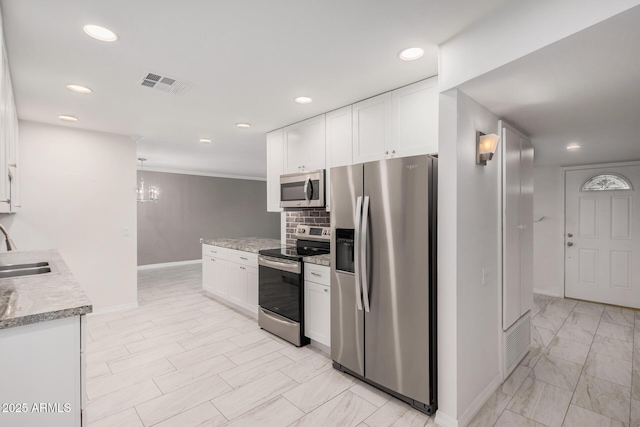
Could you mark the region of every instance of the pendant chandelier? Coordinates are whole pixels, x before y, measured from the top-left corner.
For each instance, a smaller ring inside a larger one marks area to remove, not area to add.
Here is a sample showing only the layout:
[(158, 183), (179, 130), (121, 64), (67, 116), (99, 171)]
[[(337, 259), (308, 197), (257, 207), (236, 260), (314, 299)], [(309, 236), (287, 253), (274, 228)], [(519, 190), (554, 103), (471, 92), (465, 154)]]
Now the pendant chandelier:
[(148, 189), (145, 189), (145, 184), (143, 175), (144, 173), (144, 161), (148, 160), (145, 158), (137, 158), (141, 163), (141, 178), (136, 190), (137, 196), (137, 201), (140, 203), (145, 203), (150, 202), (157, 203), (159, 196), (159, 189), (154, 186), (149, 186)]

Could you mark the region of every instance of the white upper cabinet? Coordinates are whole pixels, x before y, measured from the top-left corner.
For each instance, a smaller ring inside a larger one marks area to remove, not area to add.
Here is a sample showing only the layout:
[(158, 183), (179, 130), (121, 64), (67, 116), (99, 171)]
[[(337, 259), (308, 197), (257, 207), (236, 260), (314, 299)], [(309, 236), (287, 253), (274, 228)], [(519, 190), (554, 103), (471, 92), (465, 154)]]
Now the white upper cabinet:
[(395, 155), (400, 157), (424, 154), (433, 154), (438, 152), (438, 95), (437, 76), (396, 90), (392, 92), (393, 118), (393, 134), (392, 151), (395, 150)]
[(353, 105), (353, 164), (383, 159), (390, 153), (390, 149), (392, 132), (392, 95), (388, 92), (360, 102)]
[(352, 106), (348, 106), (326, 114), (326, 167), (325, 180), (326, 178), (325, 192), (326, 210), (330, 211), (330, 169), (333, 167), (352, 165), (353, 151), (352, 137), (353, 133), (352, 118)]
[(2, 51), (0, 57), (2, 63), (0, 67), (0, 213), (12, 213), (17, 211), (19, 207), (18, 194), (18, 120), (8, 62), (6, 55), (6, 49), (0, 40), (0, 46), (2, 46)]
[(272, 212), (281, 212), (280, 201), (280, 175), (283, 174), (283, 128), (267, 134), (267, 211)]
[(283, 132), (284, 162), (284, 174), (316, 170), (325, 168), (325, 116), (321, 115), (284, 128)]

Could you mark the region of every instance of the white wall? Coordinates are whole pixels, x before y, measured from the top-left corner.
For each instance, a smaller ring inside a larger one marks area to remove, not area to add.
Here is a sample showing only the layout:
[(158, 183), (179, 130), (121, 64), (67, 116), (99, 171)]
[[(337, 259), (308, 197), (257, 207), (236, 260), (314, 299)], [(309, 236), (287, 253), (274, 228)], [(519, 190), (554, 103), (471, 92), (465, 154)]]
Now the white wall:
[(507, 2), (495, 11), (451, 39), (439, 46), (439, 86), (441, 91), (447, 90), (526, 55), (640, 4), (640, 0), (603, 1), (599, 0), (574, 0), (542, 1), (517, 0)]
[[(475, 164), (476, 148), (475, 144), (476, 132), (499, 133), (498, 117), (460, 91), (453, 90), (440, 95), (439, 159), (438, 292), (439, 350), (439, 408), (437, 421), (443, 425), (459, 425), (466, 425), (501, 381), (500, 364), (501, 303), (500, 260), (500, 159), (498, 153), (486, 167)], [(482, 268), (491, 268), (493, 280), (482, 286)]]
[(534, 292), (563, 297), (564, 293), (564, 244), (563, 231), (564, 215), (562, 203), (563, 187), (562, 173), (559, 166), (534, 167), (534, 216), (544, 216), (542, 221), (534, 223)]
[(19, 250), (58, 249), (68, 265), (94, 305), (94, 311), (137, 303), (136, 248), (136, 205), (135, 196), (136, 174), (136, 145), (129, 137), (25, 121), (20, 121), (21, 210), (15, 214), (1, 216), (0, 221), (7, 226)]

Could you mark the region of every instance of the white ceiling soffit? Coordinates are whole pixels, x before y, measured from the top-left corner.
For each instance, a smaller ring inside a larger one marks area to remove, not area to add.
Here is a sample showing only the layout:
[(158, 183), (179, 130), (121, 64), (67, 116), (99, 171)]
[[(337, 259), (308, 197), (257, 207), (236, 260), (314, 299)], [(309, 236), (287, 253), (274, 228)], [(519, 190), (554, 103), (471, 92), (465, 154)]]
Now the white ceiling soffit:
[[(25, 1), (1, 0), (4, 27), (20, 119), (65, 125), (56, 118), (59, 114), (72, 114), (80, 120), (69, 126), (143, 137), (138, 143), (138, 153), (149, 159), (147, 166), (250, 176), (265, 176), (266, 169), (265, 132), (437, 74), (437, 45), (506, 2), (506, 0), (408, 0), (404, 1), (340, 0), (285, 1), (243, 0), (220, 2), (197, 0), (180, 2), (165, 0), (31, 0)], [(189, 83), (190, 88), (178, 96), (141, 86), (141, 75), (150, 72)], [(120, 37), (114, 43), (104, 43), (85, 36), (82, 27), (89, 23), (108, 27)], [(396, 57), (403, 48), (421, 46), (426, 52), (420, 60), (405, 62)], [(64, 89), (69, 82), (93, 88), (93, 94), (81, 95)], [(298, 105), (292, 99), (301, 95), (313, 97), (312, 104)], [(251, 122), (251, 129), (236, 129), (236, 122)], [(213, 140), (210, 145), (199, 144), (200, 137)]]
[[(536, 150), (535, 157), (536, 165), (560, 165), (565, 166), (634, 160), (640, 159), (640, 60), (637, 49), (640, 44), (640, 7), (636, 7), (462, 85), (460, 89), (498, 115), (531, 135)], [(581, 145), (580, 150), (566, 150), (571, 143)]]

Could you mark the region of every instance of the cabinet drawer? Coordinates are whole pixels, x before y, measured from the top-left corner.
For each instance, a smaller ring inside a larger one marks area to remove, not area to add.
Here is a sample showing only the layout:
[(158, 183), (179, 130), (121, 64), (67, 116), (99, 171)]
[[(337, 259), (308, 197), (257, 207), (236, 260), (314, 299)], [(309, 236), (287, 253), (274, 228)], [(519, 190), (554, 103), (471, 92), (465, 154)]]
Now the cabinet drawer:
[(203, 256), (208, 256), (223, 259), (227, 259), (227, 255), (230, 250), (225, 248), (220, 247), (206, 244), (202, 244), (202, 250)]
[(305, 280), (324, 285), (329, 287), (330, 283), (330, 268), (325, 266), (318, 265), (309, 263), (304, 263), (305, 276)]
[(239, 264), (244, 265), (251, 267), (257, 267), (257, 259), (258, 255), (253, 253), (235, 250), (229, 250), (227, 259), (232, 262)]

